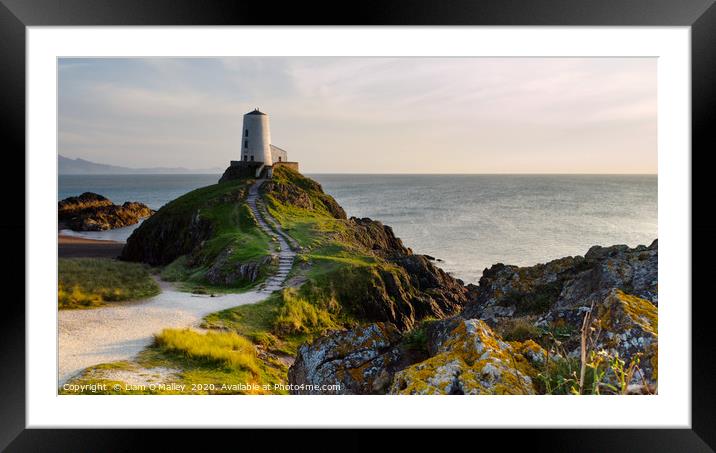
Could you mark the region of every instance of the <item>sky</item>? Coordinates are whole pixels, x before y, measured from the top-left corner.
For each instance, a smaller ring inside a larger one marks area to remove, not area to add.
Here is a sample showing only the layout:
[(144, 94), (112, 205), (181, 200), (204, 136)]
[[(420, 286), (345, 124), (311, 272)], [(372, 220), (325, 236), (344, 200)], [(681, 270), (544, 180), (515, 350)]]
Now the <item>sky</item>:
[(59, 153), (67, 157), (138, 168), (149, 167), (223, 168), (240, 157), (242, 116), (256, 107), (270, 115), (272, 143), (288, 151), (289, 160), (299, 161), (303, 173), (657, 173), (657, 131), (656, 58), (504, 58), (232, 57), (216, 58), (62, 58), (58, 62), (59, 132)]

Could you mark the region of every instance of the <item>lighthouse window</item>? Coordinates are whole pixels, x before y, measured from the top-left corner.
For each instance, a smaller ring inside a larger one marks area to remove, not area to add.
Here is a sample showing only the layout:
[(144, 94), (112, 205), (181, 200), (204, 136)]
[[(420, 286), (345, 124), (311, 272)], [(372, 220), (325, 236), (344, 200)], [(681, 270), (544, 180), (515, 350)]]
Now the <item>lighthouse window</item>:
[(244, 143), (244, 147), (247, 148), (248, 146), (248, 141), (245, 141)]
[(245, 158), (242, 160), (247, 161), (248, 160), (248, 156), (246, 155), (242, 156)]
[(245, 132), (245, 137), (248, 137), (249, 133), (248, 129), (246, 129)]
[(251, 161), (254, 161), (254, 155), (251, 155)]

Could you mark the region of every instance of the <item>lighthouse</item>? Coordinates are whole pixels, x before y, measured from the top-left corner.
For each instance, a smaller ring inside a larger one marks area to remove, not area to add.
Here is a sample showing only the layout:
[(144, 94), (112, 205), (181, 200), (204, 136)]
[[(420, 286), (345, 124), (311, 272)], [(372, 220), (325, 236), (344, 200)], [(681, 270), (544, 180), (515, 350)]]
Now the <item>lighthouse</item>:
[(286, 151), (272, 144), (269, 123), (269, 115), (256, 108), (243, 115), (243, 123), (240, 138), (240, 149), (239, 160), (232, 160), (229, 166), (220, 180), (220, 182), (229, 180), (245, 178), (272, 178), (274, 167), (281, 166), (286, 167), (298, 172), (298, 162), (289, 162)]
[(259, 162), (266, 166), (272, 166), (271, 142), (269, 122), (269, 117), (266, 113), (259, 111), (257, 108), (243, 116), (242, 159), (245, 162)]

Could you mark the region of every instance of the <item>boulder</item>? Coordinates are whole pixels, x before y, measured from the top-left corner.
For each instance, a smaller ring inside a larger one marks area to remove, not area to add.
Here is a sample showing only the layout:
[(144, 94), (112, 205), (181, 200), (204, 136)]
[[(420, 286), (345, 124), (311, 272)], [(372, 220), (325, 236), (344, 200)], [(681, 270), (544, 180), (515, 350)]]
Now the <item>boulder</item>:
[(538, 392), (533, 383), (539, 368), (545, 361), (546, 353), (541, 347), (532, 341), (507, 343), (494, 333), (483, 320), (455, 318), (438, 322), (429, 335), (428, 348), (434, 354), (426, 360), (408, 367), (396, 373), (389, 391), (392, 394), (534, 394)]
[[(655, 388), (658, 377), (658, 322), (657, 307), (648, 300), (613, 289), (594, 309), (591, 326), (592, 335), (594, 343), (591, 349), (597, 351), (606, 351), (611, 358), (617, 357), (625, 362), (625, 368), (638, 358), (638, 367), (635, 371), (628, 385), (637, 388), (644, 386)], [(607, 378), (613, 386), (617, 384), (614, 374), (607, 374)]]
[[(293, 385), (292, 394), (365, 394), (384, 393), (392, 378), (395, 368), (401, 361), (401, 351), (399, 347), (401, 336), (397, 328), (389, 323), (375, 323), (349, 330), (335, 331), (310, 344), (305, 344), (300, 347), (295, 361), (288, 371), (289, 383)], [(320, 389), (321, 385), (331, 385), (331, 388)]]

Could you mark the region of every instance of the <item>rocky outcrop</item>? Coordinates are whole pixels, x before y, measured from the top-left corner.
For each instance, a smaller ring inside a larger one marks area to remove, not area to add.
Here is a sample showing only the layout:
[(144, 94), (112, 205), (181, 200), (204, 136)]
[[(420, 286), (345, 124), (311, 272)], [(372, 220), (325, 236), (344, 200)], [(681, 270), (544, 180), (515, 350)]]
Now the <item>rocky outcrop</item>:
[(85, 209), (96, 208), (114, 205), (107, 197), (91, 192), (85, 192), (76, 197), (68, 197), (58, 202), (58, 216), (60, 220), (66, 220), (78, 214)]
[(379, 221), (373, 220), (369, 218), (362, 218), (350, 217), (349, 222), (350, 227), (344, 234), (350, 237), (347, 239), (355, 242), (370, 250), (374, 253), (384, 258), (394, 258), (403, 255), (412, 255), (412, 250), (404, 246), (402, 242), (394, 233), (391, 227), (384, 225)]
[[(421, 331), (426, 356), (412, 362), (405, 359), (404, 350), (396, 346), (397, 339), (390, 340), (391, 347), (376, 355), (391, 358), (374, 370), (391, 379), (386, 392), (398, 394), (533, 394), (546, 392), (550, 382), (572, 382), (561, 392), (574, 392), (580, 387), (575, 377), (581, 364), (583, 331), (585, 370), (599, 370), (600, 382), (585, 382), (585, 393), (656, 393), (658, 378), (658, 241), (650, 245), (631, 248), (624, 246), (592, 247), (584, 257), (569, 257), (530, 267), (496, 265), (486, 270), (478, 286), (470, 285), (465, 290), (469, 301), (460, 315), (410, 326)], [(500, 335), (511, 322), (517, 322), (533, 337), (508, 342)], [(379, 391), (377, 387), (362, 380), (363, 374), (354, 372), (345, 392)], [(340, 359), (364, 349), (355, 342), (341, 342), (339, 358), (332, 363), (335, 369), (347, 368)], [(304, 354), (324, 345), (323, 338), (301, 348)], [(314, 373), (310, 383), (336, 382), (334, 378), (324, 381), (325, 374)], [(339, 334), (343, 339), (358, 334), (361, 328)]]
[(402, 330), (409, 330), (420, 320), (427, 317), (441, 318), (458, 313), (466, 301), (466, 289), (455, 280), (438, 268), (434, 267), (421, 255), (403, 256), (399, 262), (392, 262), (378, 265), (339, 269), (327, 277), (331, 282), (328, 286), (332, 292), (332, 296), (342, 303), (355, 318), (368, 322), (378, 322), (383, 321), (392, 323)]
[(507, 343), (494, 333), (487, 324), (482, 321), (473, 319), (467, 320), (455, 319), (441, 324), (441, 328), (451, 327), (443, 334), (434, 334), (429, 342), (428, 349), (434, 351), (433, 356), (426, 360), (408, 367), (395, 374), (389, 393), (400, 394), (532, 394), (538, 393), (534, 381), (538, 373), (538, 368), (545, 363), (546, 353), (540, 346), (531, 341), (520, 343)]
[(546, 352), (533, 341), (507, 343), (502, 340), (482, 321), (452, 318), (430, 324), (432, 331), (428, 341), (429, 358), (412, 356), (402, 342), (401, 334), (391, 323), (376, 323), (344, 331), (334, 332), (300, 348), (295, 361), (289, 370), (288, 376), (295, 393), (304, 394), (495, 394), (533, 394), (537, 392), (534, 381), (540, 367), (546, 362)]
[(159, 265), (167, 265), (182, 255), (191, 254), (199, 249), (204, 241), (210, 238), (212, 234), (212, 223), (198, 212), (187, 215), (155, 215), (146, 220), (130, 235), (122, 252), (121, 259), (129, 261), (143, 262), (154, 266)]
[(347, 255), (363, 256), (370, 265), (336, 266), (336, 270), (324, 275), (319, 285), (323, 296), (327, 299), (335, 299), (355, 318), (365, 322), (391, 322), (401, 330), (411, 329), (418, 321), (426, 317), (441, 318), (458, 313), (467, 301), (467, 290), (461, 282), (434, 265), (427, 256), (414, 254), (412, 250), (406, 247), (389, 226), (368, 218), (346, 218), (344, 211), (330, 195), (324, 193), (320, 184), (289, 169), (277, 168), (274, 172), (274, 177), (263, 185), (262, 190), (268, 206), (280, 210), (305, 213), (307, 218), (322, 218), (321, 222), (331, 226), (317, 242), (330, 243)]
[[(188, 255), (190, 265), (203, 264), (201, 255), (206, 241), (214, 237), (218, 229), (217, 225), (224, 220), (234, 222), (233, 218), (226, 219), (224, 208), (228, 206), (239, 205), (245, 200), (247, 192), (246, 186), (238, 181), (198, 189), (174, 200), (161, 208), (157, 213), (142, 223), (128, 239), (121, 256), (122, 260), (142, 262), (155, 266), (169, 264), (181, 256)], [(256, 221), (251, 219), (252, 226)], [(221, 256), (219, 250), (216, 256)]]
[[(658, 267), (658, 243), (656, 239), (649, 247), (641, 246), (630, 248), (624, 245), (608, 247), (593, 246), (583, 257), (568, 257), (529, 267), (520, 267), (497, 264), (485, 270), (480, 280), (476, 298), (466, 305), (463, 317), (483, 319), (494, 326), (501, 319), (527, 315), (543, 316), (547, 319), (570, 317), (574, 314), (578, 315), (595, 300), (601, 300), (614, 288), (645, 299), (656, 305), (658, 301), (657, 271)], [(583, 316), (577, 316), (580, 323)]]
[(121, 205), (115, 205), (107, 198), (91, 192), (86, 192), (77, 197), (70, 197), (58, 202), (58, 219), (66, 227), (76, 231), (96, 231), (107, 230), (129, 226), (137, 223), (141, 220), (152, 215), (154, 211), (144, 204), (136, 202), (126, 202)]
[[(397, 328), (389, 323), (376, 323), (350, 330), (333, 332), (311, 344), (305, 344), (300, 347), (295, 361), (289, 369), (288, 378), (294, 388), (292, 392), (296, 394), (364, 394), (385, 393), (391, 381), (395, 368), (401, 363), (402, 355), (399, 346), (401, 335)], [(326, 385), (331, 387), (320, 388)]]
[(403, 330), (412, 328), (419, 320), (427, 317), (442, 318), (458, 313), (468, 301), (468, 291), (461, 281), (451, 276), (435, 265), (424, 255), (416, 255), (396, 237), (390, 227), (368, 218), (351, 218), (346, 229), (342, 233), (344, 241), (361, 246), (386, 262), (385, 265), (362, 268), (338, 273), (336, 279), (351, 283), (339, 286), (337, 293), (339, 299), (347, 301), (356, 317), (369, 322), (382, 321), (391, 322)]
[[(647, 300), (623, 292), (617, 289), (613, 289), (593, 309), (591, 326), (592, 351), (605, 351), (609, 357), (617, 357), (624, 362), (627, 367), (638, 360), (638, 366), (631, 378), (629, 385), (638, 388), (645, 386), (655, 388), (658, 377), (658, 320), (657, 307)], [(618, 385), (613, 375), (607, 375), (612, 385)], [(598, 355), (594, 360), (601, 360)]]

